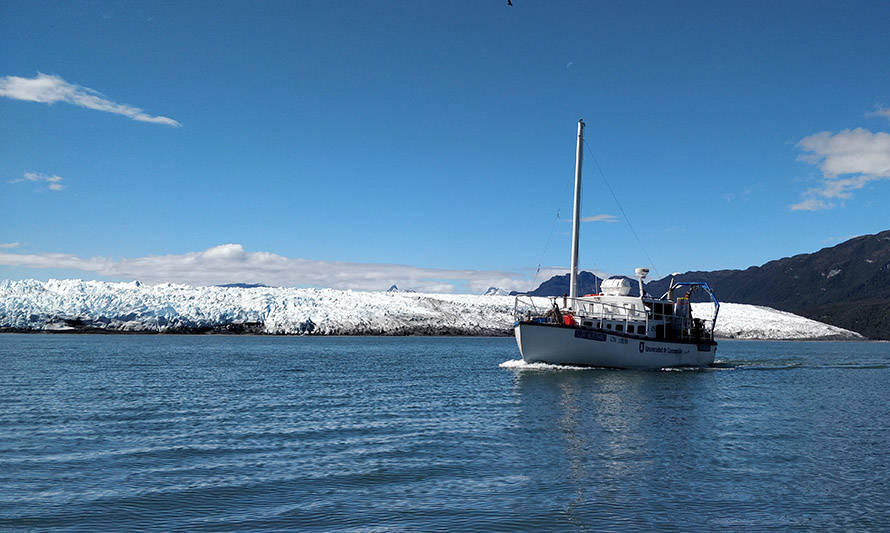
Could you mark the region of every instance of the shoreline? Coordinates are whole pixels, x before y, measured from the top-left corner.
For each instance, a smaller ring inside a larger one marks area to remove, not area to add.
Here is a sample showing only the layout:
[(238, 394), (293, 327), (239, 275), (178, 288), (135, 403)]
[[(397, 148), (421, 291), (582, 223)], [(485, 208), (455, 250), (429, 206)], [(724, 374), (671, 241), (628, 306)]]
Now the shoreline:
[[(149, 330), (135, 331), (126, 331), (97, 329), (70, 329), (38, 330), (22, 328), (0, 328), (0, 334), (43, 335), (112, 335), (131, 336), (135, 335), (156, 336), (209, 336), (232, 337), (278, 337), (282, 338), (295, 337), (336, 338), (340, 337), (377, 338), (410, 337), (444, 338), (465, 337), (494, 338), (506, 338), (514, 336), (512, 330), (501, 333), (495, 332), (475, 333), (455, 331), (425, 332), (363, 333), (340, 333), (336, 334), (316, 333), (309, 334), (289, 333), (241, 332), (236, 331), (204, 330), (153, 331)], [(799, 338), (751, 338), (723, 337), (717, 336), (716, 341), (795, 342), (890, 342), (886, 339), (827, 337)]]

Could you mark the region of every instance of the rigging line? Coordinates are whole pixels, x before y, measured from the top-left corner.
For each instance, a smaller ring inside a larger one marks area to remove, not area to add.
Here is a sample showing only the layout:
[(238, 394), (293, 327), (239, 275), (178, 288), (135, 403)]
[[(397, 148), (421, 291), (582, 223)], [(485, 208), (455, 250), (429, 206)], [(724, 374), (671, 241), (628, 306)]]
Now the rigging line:
[[(546, 254), (549, 249), (550, 243), (558, 222), (562, 219), (560, 215), (561, 208), (556, 210), (556, 217), (551, 225), (551, 229), (546, 241), (545, 242), (545, 246), (539, 260), (538, 265), (536, 270), (536, 274), (539, 273), (542, 267), (542, 263), (546, 258)], [(566, 180), (564, 187), (563, 194), (559, 197), (564, 198), (571, 189), (572, 181)]]
[(627, 223), (639, 246), (648, 259), (651, 266), (658, 279), (662, 277), (661, 276), (656, 267), (654, 262), (646, 249), (643, 245), (628, 216), (627, 215), (602, 170), (595, 155), (586, 140), (584, 138), (584, 143), (603, 181), (606, 185), (621, 213)]
[(541, 260), (539, 260), (536, 272), (536, 274), (540, 272), (542, 266), (542, 262), (546, 256), (553, 234), (560, 219), (560, 211), (561, 210), (557, 209), (555, 218), (551, 225), (551, 229), (546, 240), (544, 249), (541, 256)]

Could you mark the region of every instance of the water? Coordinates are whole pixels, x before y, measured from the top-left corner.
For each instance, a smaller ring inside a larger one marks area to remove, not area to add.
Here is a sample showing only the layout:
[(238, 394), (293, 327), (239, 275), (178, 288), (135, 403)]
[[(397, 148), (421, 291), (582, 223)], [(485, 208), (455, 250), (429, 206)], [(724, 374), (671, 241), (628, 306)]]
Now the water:
[(392, 529), (427, 530), (648, 530), (799, 529), (876, 530), (890, 528), (890, 343), (721, 342), (715, 370), (654, 372), (502, 368), (498, 365), (519, 355), (511, 338), (291, 338), (269, 337), (0, 335), (0, 528), (108, 530)]

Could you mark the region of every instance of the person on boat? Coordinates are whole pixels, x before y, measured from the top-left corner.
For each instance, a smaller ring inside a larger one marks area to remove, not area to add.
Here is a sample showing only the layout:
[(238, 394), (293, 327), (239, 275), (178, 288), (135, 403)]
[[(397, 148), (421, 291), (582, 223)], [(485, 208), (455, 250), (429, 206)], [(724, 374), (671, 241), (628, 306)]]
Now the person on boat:
[(562, 313), (559, 308), (555, 301), (551, 308), (544, 316), (550, 321), (557, 323), (563, 323), (563, 318)]

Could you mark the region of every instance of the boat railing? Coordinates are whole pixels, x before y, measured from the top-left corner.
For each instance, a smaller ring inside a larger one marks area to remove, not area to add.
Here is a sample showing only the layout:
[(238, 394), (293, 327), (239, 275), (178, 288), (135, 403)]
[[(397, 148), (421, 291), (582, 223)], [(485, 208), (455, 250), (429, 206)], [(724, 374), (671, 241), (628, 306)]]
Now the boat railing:
[(519, 320), (523, 318), (529, 318), (542, 315), (546, 310), (541, 306), (536, 303), (534, 297), (526, 295), (517, 295), (514, 300), (514, 309), (513, 314), (516, 320)]
[(564, 299), (564, 308), (568, 311), (579, 317), (612, 320), (621, 320), (637, 322), (648, 322), (649, 317), (646, 310), (624, 304), (617, 304), (592, 300), (583, 298), (560, 298), (558, 297), (553, 299), (556, 300)]
[(578, 319), (607, 320), (639, 323), (640, 322), (648, 324), (648, 315), (646, 310), (624, 305), (594, 301), (582, 298), (562, 297), (548, 297), (550, 304), (545, 306), (537, 304), (532, 296), (516, 295), (514, 302), (514, 316), (519, 319), (545, 315), (555, 308), (559, 310), (560, 314), (571, 314)]

